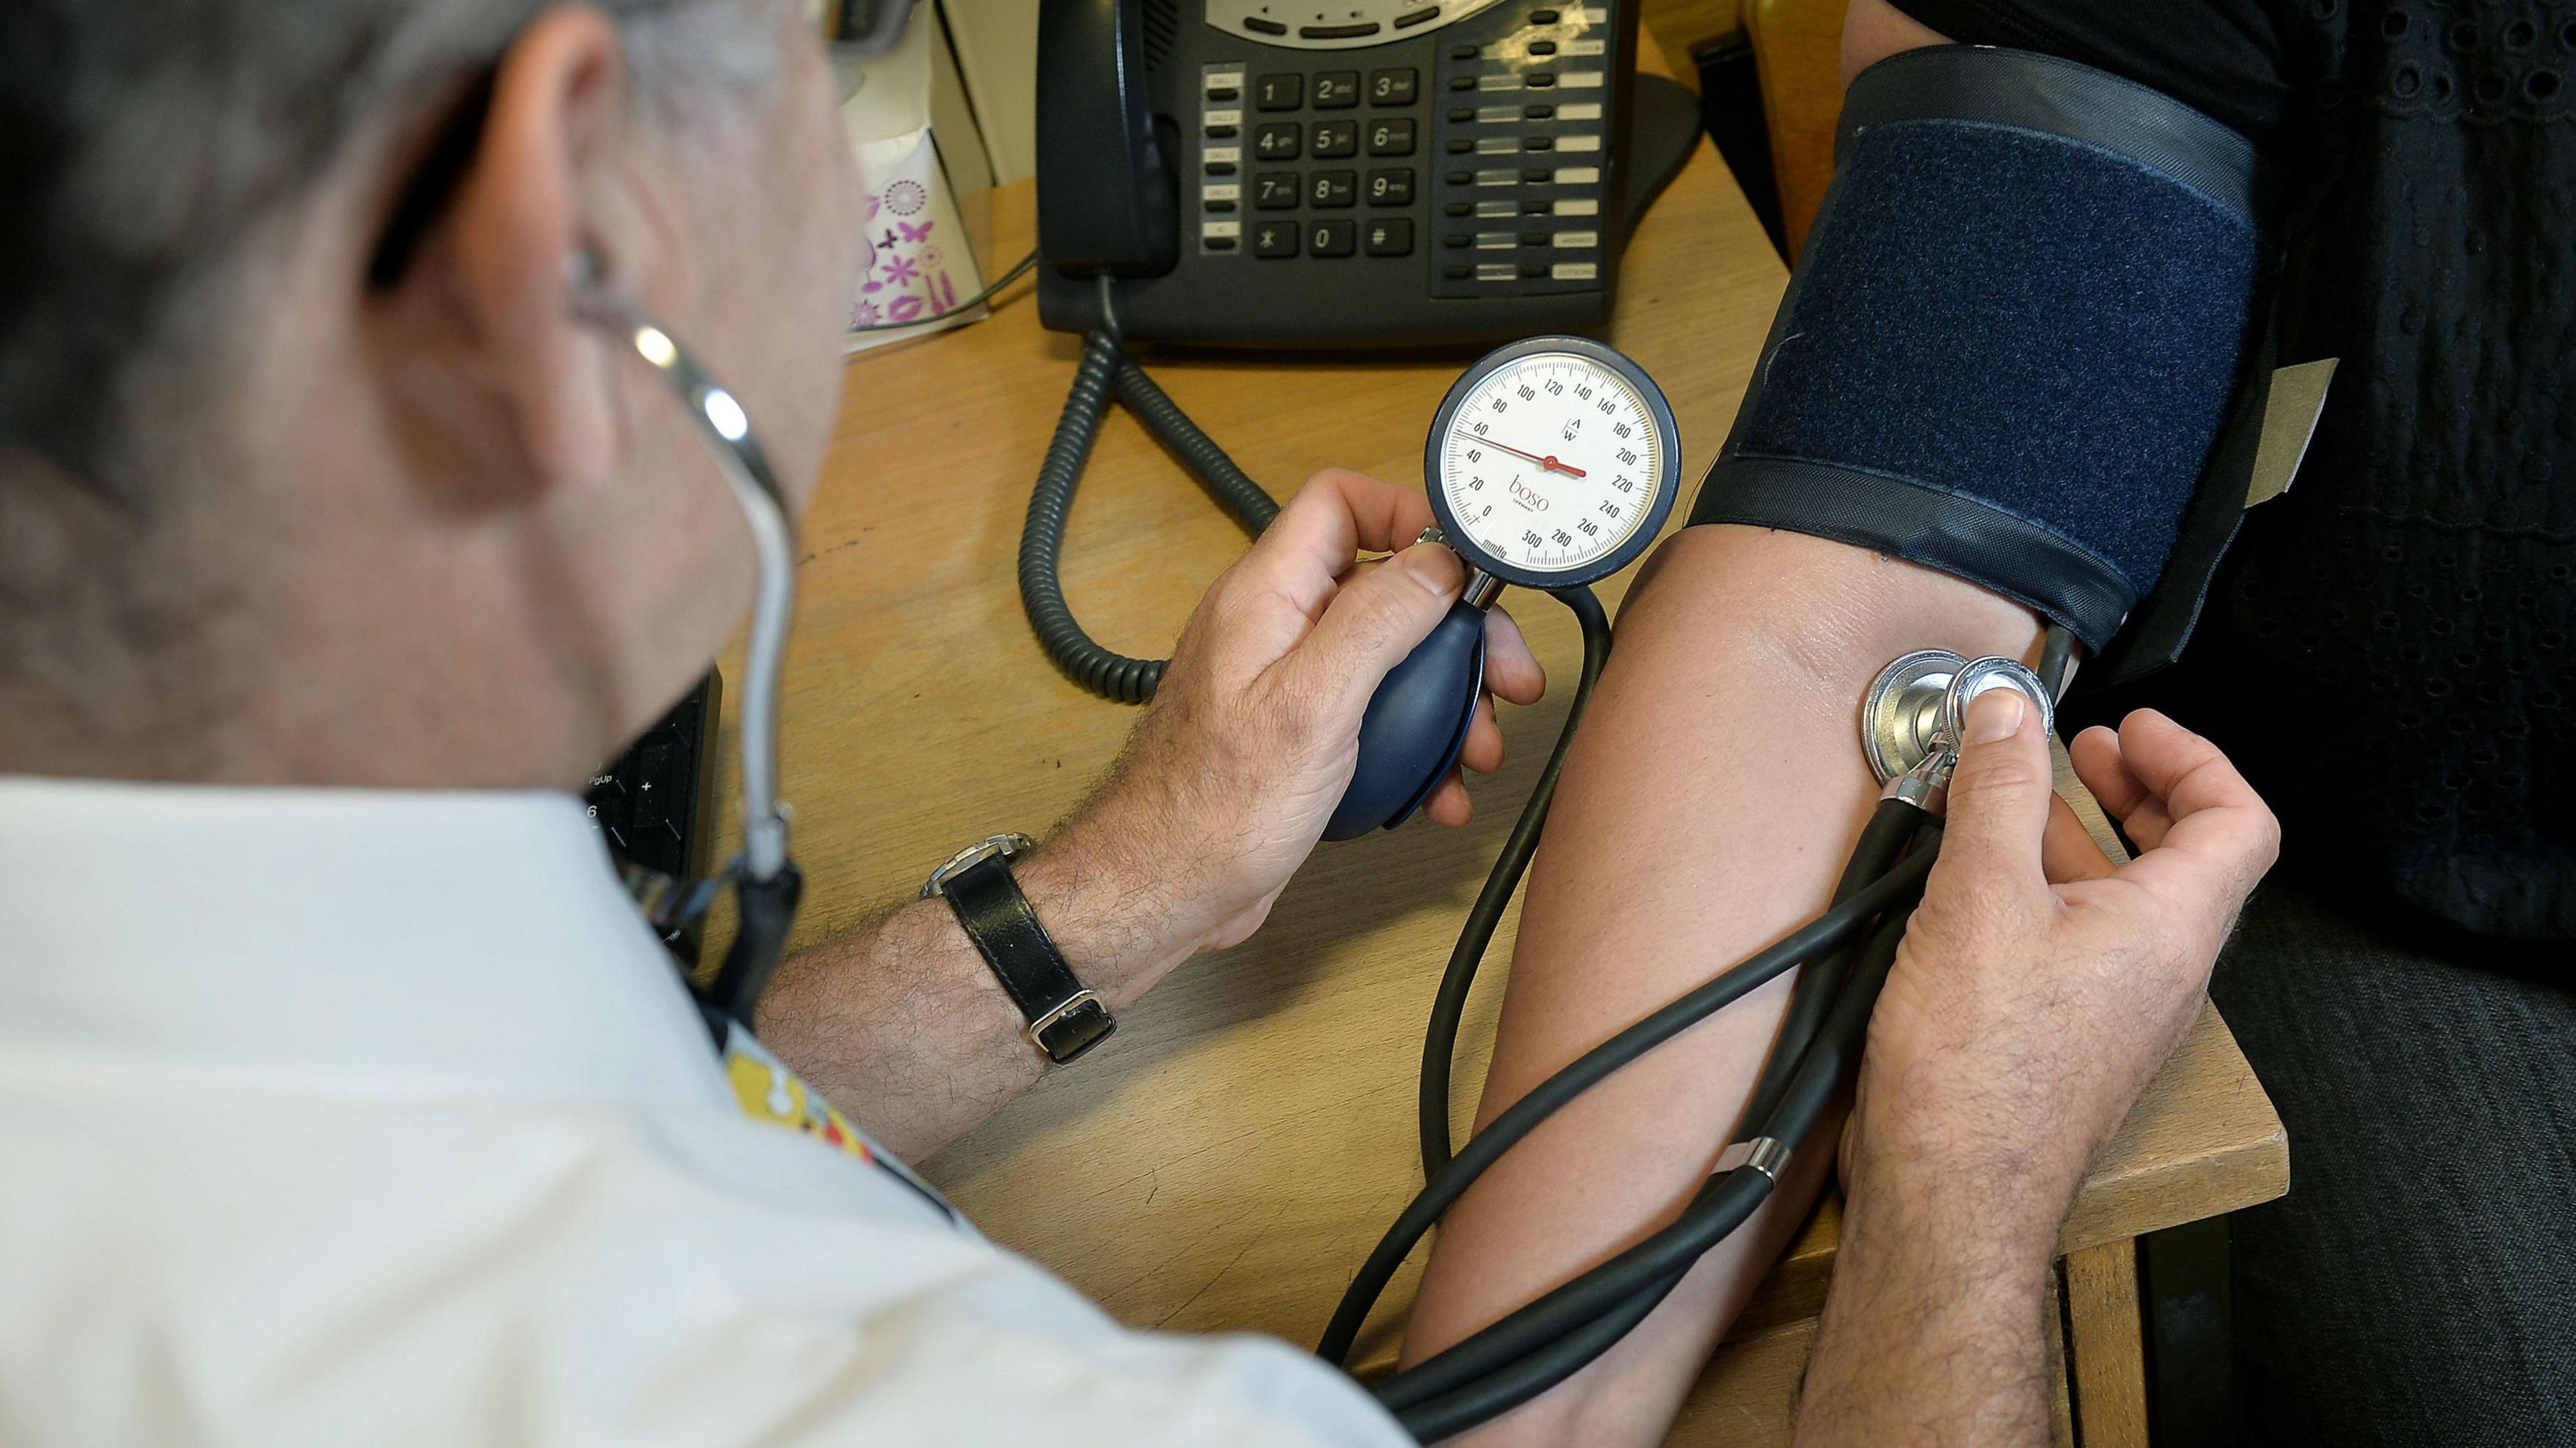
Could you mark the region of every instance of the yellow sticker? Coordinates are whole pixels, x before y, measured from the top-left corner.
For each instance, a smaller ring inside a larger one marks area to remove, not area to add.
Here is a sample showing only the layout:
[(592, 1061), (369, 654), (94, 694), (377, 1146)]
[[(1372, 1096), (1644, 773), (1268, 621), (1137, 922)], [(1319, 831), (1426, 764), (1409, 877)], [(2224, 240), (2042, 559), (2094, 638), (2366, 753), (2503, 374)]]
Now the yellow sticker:
[(862, 1136), (831, 1104), (741, 1031), (732, 1032), (726, 1050), (726, 1073), (740, 1107), (748, 1117), (809, 1135), (865, 1163), (876, 1159)]

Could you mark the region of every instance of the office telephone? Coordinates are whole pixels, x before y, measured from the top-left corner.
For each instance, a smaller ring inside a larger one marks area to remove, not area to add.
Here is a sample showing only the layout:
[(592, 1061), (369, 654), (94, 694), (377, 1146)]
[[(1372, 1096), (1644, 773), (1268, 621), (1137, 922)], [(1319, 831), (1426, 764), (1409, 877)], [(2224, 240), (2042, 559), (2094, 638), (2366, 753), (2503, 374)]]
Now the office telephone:
[(1599, 328), (1609, 319), (1621, 243), (1644, 203), (1679, 166), (1699, 134), (1696, 100), (1680, 85), (1635, 73), (1639, 0), (1551, 4), (1520, 0), (1042, 0), (1037, 94), (1041, 320), (1052, 329), (1081, 333), (1102, 325), (1105, 295), (1120, 336), (1132, 340), (1289, 347), (1446, 345)]

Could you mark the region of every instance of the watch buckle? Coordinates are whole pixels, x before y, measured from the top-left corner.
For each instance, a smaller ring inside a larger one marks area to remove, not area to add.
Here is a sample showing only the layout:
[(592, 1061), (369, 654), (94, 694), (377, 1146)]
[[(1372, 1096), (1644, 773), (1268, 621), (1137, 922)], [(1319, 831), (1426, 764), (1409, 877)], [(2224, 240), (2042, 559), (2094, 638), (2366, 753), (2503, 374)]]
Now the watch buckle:
[(1045, 1049), (1042, 1036), (1057, 1023), (1085, 1004), (1106, 1008), (1092, 989), (1086, 986), (1026, 1024), (1023, 1033), (1030, 1044)]

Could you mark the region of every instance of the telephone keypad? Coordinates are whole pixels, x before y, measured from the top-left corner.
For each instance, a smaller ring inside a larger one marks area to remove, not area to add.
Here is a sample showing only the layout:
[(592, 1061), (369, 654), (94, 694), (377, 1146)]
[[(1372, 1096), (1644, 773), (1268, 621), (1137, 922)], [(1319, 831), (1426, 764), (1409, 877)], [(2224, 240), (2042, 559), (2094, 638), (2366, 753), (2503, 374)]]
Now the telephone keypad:
[[(1432, 42), (1396, 50), (1363, 46), (1303, 62), (1261, 46), (1204, 64), (1197, 90), (1201, 237), (1233, 239), (1206, 247), (1264, 259), (1349, 259), (1353, 268), (1421, 269), (1436, 298), (1597, 289), (1606, 167), (1557, 162), (1595, 162), (1607, 143), (1607, 85), (1608, 11), (1597, 3), (1530, 9), (1520, 0)], [(1202, 138), (1217, 126), (1238, 127), (1239, 137)], [(1448, 7), (1430, 6), (1419, 14), (1437, 20)]]

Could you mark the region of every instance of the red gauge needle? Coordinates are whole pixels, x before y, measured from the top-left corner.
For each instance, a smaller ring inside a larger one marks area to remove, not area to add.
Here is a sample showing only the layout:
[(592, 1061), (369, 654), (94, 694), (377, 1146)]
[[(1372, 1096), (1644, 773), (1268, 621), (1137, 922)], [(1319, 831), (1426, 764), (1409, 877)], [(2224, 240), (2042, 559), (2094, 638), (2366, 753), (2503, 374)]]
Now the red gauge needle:
[(1556, 471), (1578, 478), (1589, 476), (1585, 470), (1560, 461), (1553, 455), (1542, 455), (1528, 452), (1488, 439), (1479, 439), (1489, 445), (1540, 464), (1543, 468)]

